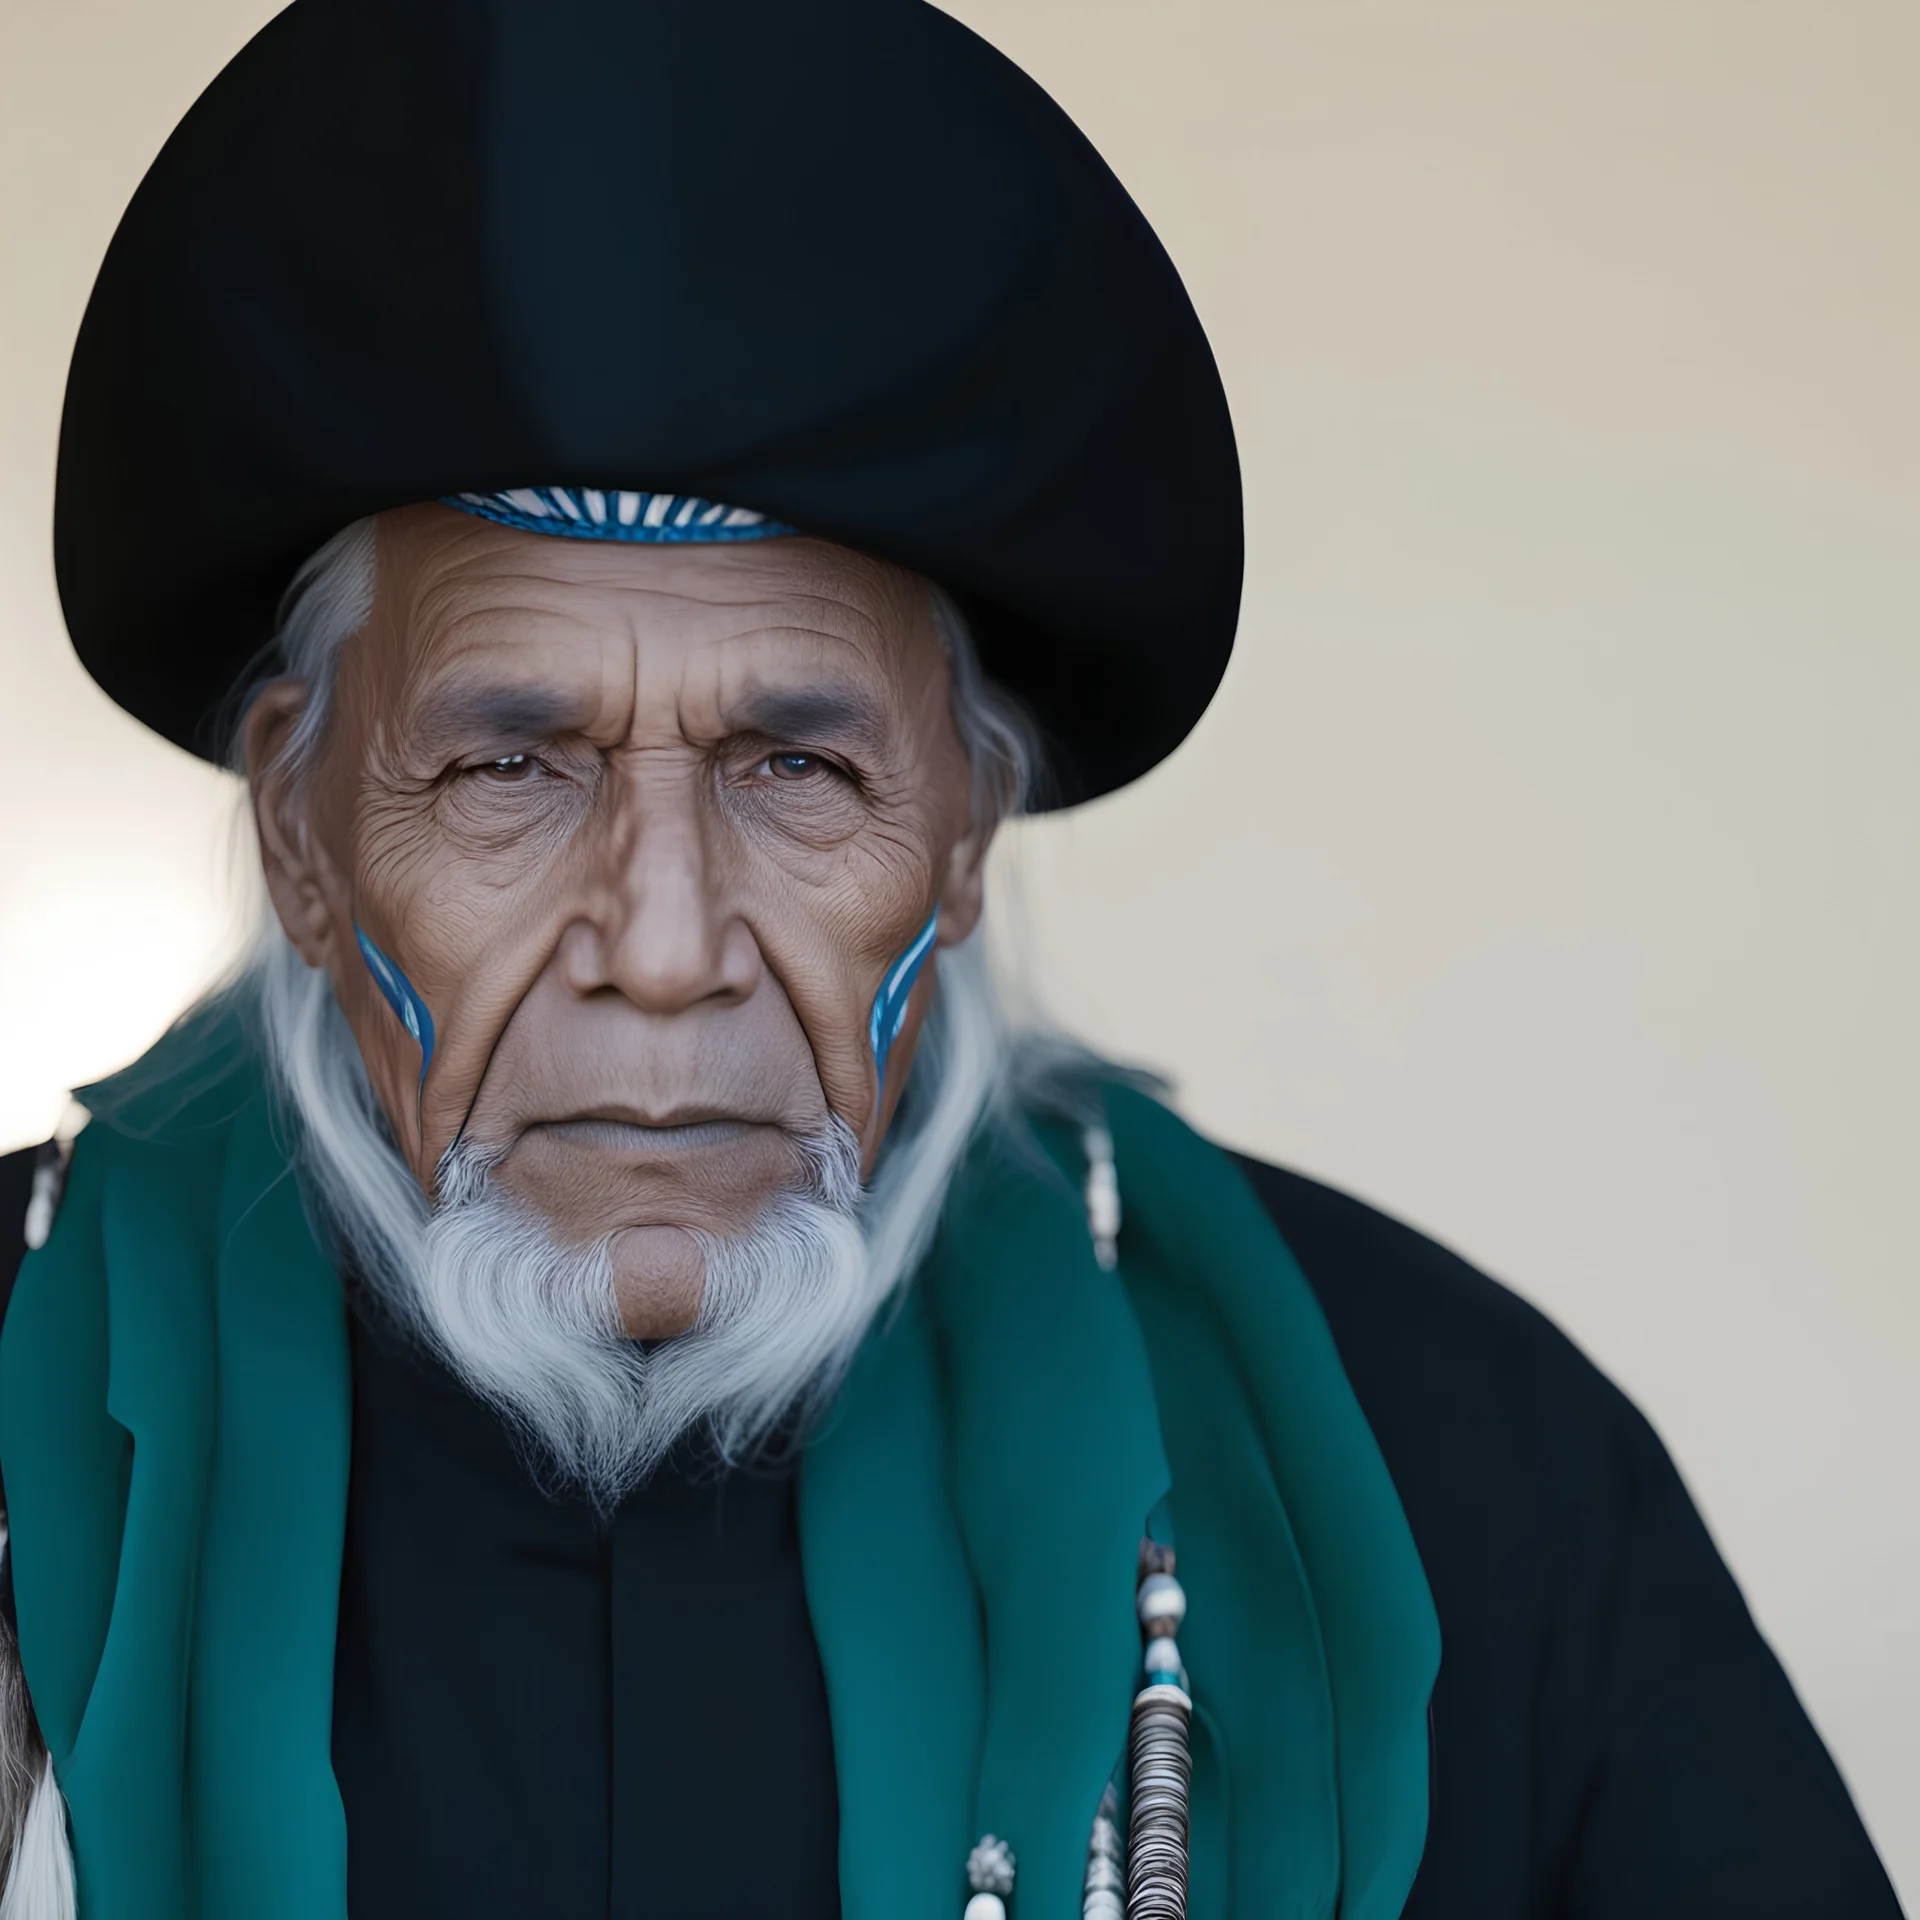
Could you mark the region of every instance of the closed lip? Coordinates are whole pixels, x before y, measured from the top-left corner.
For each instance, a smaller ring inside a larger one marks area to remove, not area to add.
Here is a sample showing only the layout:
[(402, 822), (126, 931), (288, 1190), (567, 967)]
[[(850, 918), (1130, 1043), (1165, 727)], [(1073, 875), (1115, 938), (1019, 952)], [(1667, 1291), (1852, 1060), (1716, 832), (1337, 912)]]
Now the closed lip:
[(726, 1122), (744, 1125), (767, 1124), (767, 1116), (751, 1115), (706, 1104), (690, 1103), (651, 1110), (623, 1102), (601, 1103), (570, 1112), (542, 1117), (531, 1124), (547, 1126), (566, 1126), (605, 1122), (646, 1129), (666, 1130)]
[(609, 1151), (655, 1153), (720, 1147), (736, 1143), (770, 1123), (706, 1109), (686, 1108), (643, 1117), (631, 1111), (599, 1110), (535, 1122), (529, 1129), (571, 1144)]

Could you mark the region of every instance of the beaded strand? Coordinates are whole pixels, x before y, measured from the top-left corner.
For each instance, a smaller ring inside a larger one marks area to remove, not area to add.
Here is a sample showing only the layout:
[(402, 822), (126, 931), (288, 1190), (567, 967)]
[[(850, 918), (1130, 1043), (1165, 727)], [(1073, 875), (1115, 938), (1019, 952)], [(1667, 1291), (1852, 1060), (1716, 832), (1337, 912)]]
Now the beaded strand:
[[(1175, 1553), (1148, 1538), (1140, 1544), (1136, 1606), (1142, 1634), (1141, 1683), (1131, 1710), (1127, 1748), (1128, 1803), (1124, 1817), (1118, 1792), (1111, 1781), (1103, 1792), (1090, 1835), (1082, 1893), (1082, 1920), (1186, 1920), (1189, 1870), (1192, 1699), (1175, 1636), (1186, 1615), (1186, 1595), (1174, 1575)], [(1103, 1125), (1082, 1131), (1088, 1167), (1084, 1198), (1095, 1259), (1103, 1271), (1115, 1270), (1121, 1211), (1112, 1137)], [(1006, 1843), (989, 1833), (973, 1847), (965, 1866), (970, 1893), (963, 1920), (1005, 1920), (1015, 1878), (1015, 1858)]]
[(1125, 1842), (1121, 1824), (1123, 1818), (1116, 1788), (1110, 1782), (1103, 1793), (1091, 1832), (1083, 1888), (1082, 1920), (1124, 1920), (1126, 1879)]
[(1134, 1701), (1129, 1734), (1129, 1796), (1125, 1920), (1186, 1920), (1188, 1882), (1191, 1766), (1190, 1731), (1193, 1704), (1174, 1634), (1185, 1619), (1187, 1597), (1173, 1574), (1174, 1552), (1149, 1540), (1142, 1543), (1137, 1608), (1143, 1634), (1143, 1684)]

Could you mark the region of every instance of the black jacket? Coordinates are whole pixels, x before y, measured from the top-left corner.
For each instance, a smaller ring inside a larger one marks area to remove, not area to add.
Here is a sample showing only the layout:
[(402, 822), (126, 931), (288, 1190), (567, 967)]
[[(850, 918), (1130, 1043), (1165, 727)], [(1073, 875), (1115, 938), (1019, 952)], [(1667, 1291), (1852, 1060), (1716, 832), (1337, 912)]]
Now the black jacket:
[[(1433, 1704), (1433, 1806), (1428, 1845), (1406, 1920), (1891, 1920), (1900, 1911), (1836, 1771), (1749, 1614), (1656, 1435), (1628, 1401), (1540, 1314), (1439, 1246), (1353, 1199), (1276, 1168), (1240, 1162), (1314, 1287), (1410, 1520), (1438, 1611), (1444, 1655)], [(363, 1869), (391, 1780), (360, 1776), (380, 1759), (346, 1759), (336, 1727), (336, 1761), (348, 1807), (350, 1857)], [(820, 1689), (808, 1681), (768, 1691), (767, 1745), (822, 1749), (820, 1714)], [(32, 1155), (0, 1158), (0, 1308), (18, 1262)], [(432, 1770), (474, 1831), (484, 1830), (483, 1780), (461, 1778), (473, 1759), (449, 1751)], [(353, 1872), (355, 1920), (406, 1910), (386, 1873)], [(597, 1861), (588, 1910), (626, 1912)], [(738, 1842), (688, 1829), (684, 1849), (692, 1859)], [(518, 1805), (499, 1810), (521, 1833), (540, 1828), (539, 1811)], [(650, 1741), (671, 1751), (675, 1730), (654, 1724)], [(654, 1896), (674, 1875), (654, 1855)], [(684, 1912), (637, 1896), (630, 1911)], [(788, 1578), (775, 1604), (790, 1613), (794, 1581)]]

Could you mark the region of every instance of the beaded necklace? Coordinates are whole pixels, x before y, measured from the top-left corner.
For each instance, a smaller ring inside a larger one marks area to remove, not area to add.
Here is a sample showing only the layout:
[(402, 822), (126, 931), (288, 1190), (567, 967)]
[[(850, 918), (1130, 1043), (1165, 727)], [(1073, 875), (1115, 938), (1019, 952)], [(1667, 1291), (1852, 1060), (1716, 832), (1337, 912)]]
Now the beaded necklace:
[[(1122, 1786), (1109, 1781), (1094, 1817), (1083, 1884), (1081, 1920), (1186, 1920), (1190, 1819), (1192, 1697), (1175, 1636), (1187, 1613), (1185, 1591), (1174, 1576), (1175, 1552), (1148, 1537), (1141, 1540), (1135, 1605), (1143, 1636), (1140, 1682), (1131, 1710)], [(1112, 1139), (1104, 1126), (1091, 1126), (1082, 1135), (1088, 1163), (1085, 1201), (1096, 1258), (1105, 1271), (1116, 1267), (1120, 1206)], [(965, 1870), (970, 1893), (962, 1920), (1006, 1920), (1017, 1864), (1008, 1843), (988, 1833), (970, 1851)]]
[[(1185, 1920), (1187, 1905), (1191, 1764), (1190, 1732), (1193, 1703), (1174, 1635), (1186, 1615), (1185, 1592), (1175, 1577), (1173, 1551), (1147, 1538), (1141, 1545), (1137, 1609), (1143, 1636), (1141, 1683), (1132, 1705), (1125, 1769), (1125, 1801), (1113, 1782), (1106, 1787), (1092, 1825), (1082, 1895), (1082, 1920)], [(965, 1865), (970, 1893), (963, 1920), (1006, 1920), (1017, 1864), (1008, 1844), (989, 1833), (974, 1846)]]

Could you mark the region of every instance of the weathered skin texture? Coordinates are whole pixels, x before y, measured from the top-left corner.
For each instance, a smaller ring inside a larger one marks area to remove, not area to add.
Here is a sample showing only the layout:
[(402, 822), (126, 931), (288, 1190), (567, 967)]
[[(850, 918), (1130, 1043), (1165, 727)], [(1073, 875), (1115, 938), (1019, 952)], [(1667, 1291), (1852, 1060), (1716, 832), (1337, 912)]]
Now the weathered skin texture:
[[(328, 970), (392, 1126), (425, 1190), (455, 1136), (508, 1149), (499, 1177), (573, 1242), (612, 1234), (623, 1317), (637, 1338), (683, 1331), (698, 1307), (701, 1261), (688, 1229), (737, 1232), (795, 1172), (795, 1141), (837, 1114), (856, 1131), (870, 1167), (910, 1061), (938, 969), (930, 962), (918, 981), (880, 1103), (866, 1029), (872, 998), (887, 968), (937, 906), (941, 946), (963, 941), (978, 923), (984, 846), (970, 819), (968, 766), (950, 717), (948, 672), (924, 580), (884, 563), (808, 538), (713, 546), (632, 546), (532, 535), (429, 504), (381, 516), (374, 612), (346, 649), (318, 762), (303, 783), (288, 777), (279, 754), (307, 699), (301, 681), (276, 682), (251, 713), (246, 744), (267, 881), (278, 916), (304, 959)], [(437, 1039), (429, 1072), (360, 959), (355, 922), (405, 970), (432, 1012)]]

